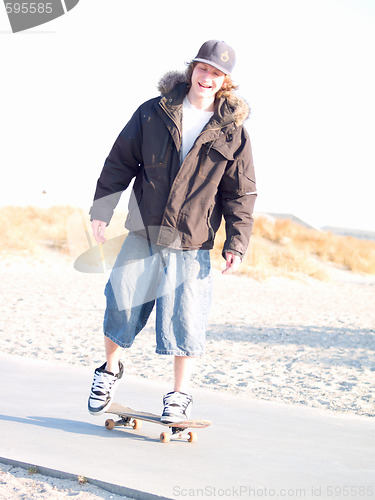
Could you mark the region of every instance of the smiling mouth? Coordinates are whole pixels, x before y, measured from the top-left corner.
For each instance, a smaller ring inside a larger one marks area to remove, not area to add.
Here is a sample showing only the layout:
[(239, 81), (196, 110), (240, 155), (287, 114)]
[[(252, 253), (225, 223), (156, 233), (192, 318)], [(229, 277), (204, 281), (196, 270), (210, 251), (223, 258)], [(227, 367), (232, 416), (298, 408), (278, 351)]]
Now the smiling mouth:
[(199, 82), (198, 83), (198, 84), (201, 88), (206, 89), (211, 89), (212, 87), (208, 85), (203, 84)]

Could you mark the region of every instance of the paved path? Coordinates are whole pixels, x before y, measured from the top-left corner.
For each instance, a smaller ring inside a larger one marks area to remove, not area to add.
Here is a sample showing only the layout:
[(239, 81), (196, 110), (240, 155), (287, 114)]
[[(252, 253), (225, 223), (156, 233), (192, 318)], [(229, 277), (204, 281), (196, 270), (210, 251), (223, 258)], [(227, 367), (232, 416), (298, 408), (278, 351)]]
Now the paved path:
[[(1, 427), (0, 460), (5, 459), (19, 461), (91, 478), (123, 487), (121, 491), (137, 498), (223, 498), (290, 498), (375, 499), (375, 421), (371, 418), (335, 414), (312, 409), (200, 391), (195, 391), (194, 416), (209, 419), (214, 422), (210, 428), (198, 430), (198, 443), (173, 442), (162, 445), (158, 437), (163, 428), (145, 422), (141, 431), (118, 429), (110, 431), (104, 428), (105, 416), (93, 417), (87, 412), (86, 405), (92, 378), (92, 370), (75, 366), (69, 367), (14, 356), (0, 355), (1, 389), (0, 423)], [(168, 387), (140, 379), (127, 377), (118, 389), (115, 399), (136, 409), (157, 412), (161, 409), (161, 397)]]

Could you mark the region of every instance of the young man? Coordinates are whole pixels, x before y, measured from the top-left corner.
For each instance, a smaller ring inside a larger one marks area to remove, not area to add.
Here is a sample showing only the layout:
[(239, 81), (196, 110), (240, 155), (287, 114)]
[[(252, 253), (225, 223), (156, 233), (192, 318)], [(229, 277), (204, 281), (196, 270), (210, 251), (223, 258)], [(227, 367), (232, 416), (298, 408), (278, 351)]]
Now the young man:
[(116, 386), (123, 374), (124, 368), (120, 360), (122, 349), (131, 346), (135, 337), (144, 327), (153, 308), (156, 303), (156, 353), (174, 355), (175, 390), (164, 396), (162, 421), (173, 423), (189, 417), (193, 401), (188, 388), (195, 357), (204, 354), (205, 333), (211, 298), (210, 250), (223, 215), (225, 220), (226, 236), (223, 253), (226, 263), (225, 273), (235, 272), (247, 248), (252, 227), (252, 215), (256, 194), (254, 170), (249, 136), (243, 125), (249, 114), (248, 105), (233, 93), (235, 88), (230, 77), (235, 61), (235, 52), (223, 41), (211, 40), (204, 43), (184, 74), (168, 73), (159, 84), (161, 95), (142, 104), (119, 135), (105, 163), (98, 182), (93, 205), (90, 211), (94, 238), (99, 244), (105, 242), (104, 234), (120, 196), (134, 178), (134, 183), (126, 225), (129, 233), (120, 252), (105, 291), (107, 302), (104, 323), (106, 362), (96, 369), (88, 405), (90, 413), (94, 415), (103, 413), (110, 403)]

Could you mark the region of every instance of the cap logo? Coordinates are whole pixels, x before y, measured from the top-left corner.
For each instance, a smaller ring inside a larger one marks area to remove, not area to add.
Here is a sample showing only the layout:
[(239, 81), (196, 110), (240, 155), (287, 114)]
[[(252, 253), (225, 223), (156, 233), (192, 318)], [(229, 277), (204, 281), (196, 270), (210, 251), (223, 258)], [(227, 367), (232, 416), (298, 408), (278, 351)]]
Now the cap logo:
[(221, 59), (223, 62), (227, 62), (229, 60), (229, 56), (228, 51), (226, 51), (221, 54)]

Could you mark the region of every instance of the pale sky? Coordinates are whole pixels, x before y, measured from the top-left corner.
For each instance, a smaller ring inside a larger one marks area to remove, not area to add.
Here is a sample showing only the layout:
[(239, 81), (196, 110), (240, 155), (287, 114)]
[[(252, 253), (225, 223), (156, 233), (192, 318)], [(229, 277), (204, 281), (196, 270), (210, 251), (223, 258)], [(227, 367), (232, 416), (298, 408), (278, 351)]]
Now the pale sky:
[(374, 230), (375, 104), (374, 88), (375, 4), (374, 0), (255, 0), (202, 2), (194, 0), (185, 3), (168, 0), (129, 2), (125, 0), (83, 0), (65, 16), (26, 32), (12, 34), (5, 10), (0, 5), (1, 89), (0, 204), (69, 204), (89, 209), (99, 173), (115, 139), (134, 111), (142, 102), (157, 95), (156, 83), (168, 70), (184, 70), (186, 62), (193, 58), (204, 41), (215, 38), (224, 40), (235, 49), (238, 59), (232, 78), (240, 87), (237, 93), (249, 103), (252, 113), (246, 124), (252, 141), (259, 194), (255, 211), (292, 213), (316, 226), (331, 225)]

